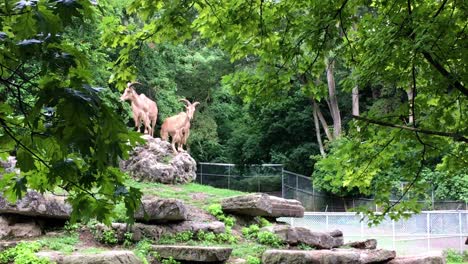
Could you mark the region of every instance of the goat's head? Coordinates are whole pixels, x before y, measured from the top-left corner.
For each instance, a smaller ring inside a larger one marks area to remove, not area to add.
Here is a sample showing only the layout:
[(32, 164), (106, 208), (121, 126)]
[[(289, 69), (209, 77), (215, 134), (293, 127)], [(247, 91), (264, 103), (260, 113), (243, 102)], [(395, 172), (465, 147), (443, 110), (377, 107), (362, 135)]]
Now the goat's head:
[(128, 82), (127, 85), (126, 90), (125, 88), (124, 92), (120, 98), (123, 101), (128, 100), (132, 100), (137, 96), (136, 92), (133, 88), (133, 85), (136, 84), (141, 84), (137, 82)]
[(180, 99), (180, 101), (182, 101), (187, 104), (186, 105), (185, 108), (186, 108), (186, 112), (188, 116), (192, 121), (193, 117), (195, 110), (196, 106), (200, 104), (199, 102), (194, 102), (193, 104), (188, 101), (189, 100), (184, 99)]

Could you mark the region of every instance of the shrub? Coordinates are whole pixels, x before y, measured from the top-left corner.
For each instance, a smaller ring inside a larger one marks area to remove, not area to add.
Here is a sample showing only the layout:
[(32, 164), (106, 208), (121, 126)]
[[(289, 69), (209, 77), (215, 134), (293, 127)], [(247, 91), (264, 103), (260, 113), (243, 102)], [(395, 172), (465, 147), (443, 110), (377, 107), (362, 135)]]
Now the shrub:
[(34, 254), (41, 249), (41, 244), (37, 242), (20, 242), (17, 246), (7, 249), (0, 253), (0, 263), (3, 264), (13, 263), (22, 264), (51, 264), (52, 262), (45, 258), (39, 258)]
[(259, 258), (251, 256), (248, 256), (246, 260), (247, 262), (247, 264), (261, 264), (261, 260)]
[(448, 249), (444, 251), (444, 256), (446, 257), (446, 261), (448, 262), (457, 263), (462, 263), (463, 261), (463, 256), (456, 251), (457, 250), (452, 249)]
[(258, 233), (257, 237), (260, 244), (268, 245), (272, 247), (279, 247), (282, 245), (282, 241), (281, 240), (277, 235), (267, 231), (263, 231)]
[(114, 245), (118, 243), (118, 240), (115, 233), (112, 229), (107, 230), (103, 231), (101, 235), (98, 239), (101, 243), (109, 245)]
[(48, 249), (60, 251), (66, 253), (70, 253), (74, 251), (75, 250), (75, 246), (79, 241), (79, 237), (78, 233), (72, 233), (70, 234), (61, 236), (45, 238), (37, 242), (39, 242), (42, 248), (43, 247), (47, 247)]
[(257, 225), (254, 224), (247, 227), (242, 228), (242, 234), (243, 234), (245, 238), (250, 239), (256, 239), (260, 229), (261, 228)]
[(225, 216), (222, 210), (222, 206), (219, 204), (213, 204), (208, 207), (208, 212), (214, 216), (220, 221), (224, 222), (224, 223), (227, 227), (231, 227), (235, 225), (235, 218), (234, 218), (231, 216)]
[(129, 232), (126, 232), (124, 235), (124, 239), (123, 246), (128, 248), (129, 247), (132, 245), (133, 245), (133, 233)]

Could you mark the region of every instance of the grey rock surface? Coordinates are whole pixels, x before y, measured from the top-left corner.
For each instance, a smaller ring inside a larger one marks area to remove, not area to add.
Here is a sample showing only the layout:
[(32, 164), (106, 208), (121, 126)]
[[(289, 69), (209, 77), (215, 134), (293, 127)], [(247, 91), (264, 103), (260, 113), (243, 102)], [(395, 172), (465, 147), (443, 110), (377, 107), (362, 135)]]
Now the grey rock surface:
[(112, 251), (106, 251), (99, 253), (94, 254), (74, 253), (70, 255), (63, 253), (54, 251), (44, 252), (40, 252), (36, 253), (36, 256), (46, 258), (59, 264), (142, 264), (142, 261), (131, 251), (110, 250)]
[(444, 257), (440, 256), (433, 256), (427, 255), (429, 256), (410, 256), (398, 257), (386, 263), (390, 264), (444, 264), (446, 263)]
[(17, 200), (14, 204), (8, 202), (5, 198), (0, 195), (0, 214), (14, 214), (37, 217), (41, 217), (59, 219), (69, 219), (72, 209), (70, 205), (65, 202), (65, 197), (52, 195), (53, 194), (41, 194), (35, 191), (28, 191), (25, 196), (21, 199)]
[(129, 159), (120, 163), (121, 169), (130, 173), (135, 179), (151, 182), (155, 182), (167, 184), (186, 183), (193, 181), (196, 177), (196, 162), (188, 153), (184, 152), (174, 155), (170, 142), (163, 141), (159, 138), (154, 138), (147, 136), (142, 136), (147, 142), (143, 145), (137, 146), (132, 152)]
[(384, 263), (396, 257), (395, 251), (383, 250), (368, 250), (346, 249), (337, 249), (335, 250), (312, 250), (308, 251), (302, 250), (269, 250), (265, 251), (262, 257), (262, 263), (275, 264), (284, 264), (288, 263), (301, 264), (308, 264), (312, 263), (329, 264), (346, 263), (353, 264), (363, 263), (361, 264), (374, 263)]
[(368, 240), (350, 242), (343, 245), (346, 246), (359, 249), (376, 249), (377, 247), (377, 240), (375, 239), (366, 239)]
[(154, 251), (158, 252), (161, 257), (166, 258), (172, 257), (176, 260), (183, 261), (192, 261), (206, 263), (220, 263), (225, 261), (229, 258), (233, 248), (221, 247), (213, 247), (191, 246), (160, 245), (156, 245), (151, 247)]
[(222, 207), (224, 212), (228, 213), (253, 216), (261, 216), (274, 218), (281, 217), (303, 217), (304, 213), (304, 208), (300, 202), (296, 200), (279, 198), (279, 197), (272, 196), (262, 193), (253, 193), (255, 194), (250, 194), (226, 198), (222, 202)]
[(146, 196), (142, 198), (142, 206), (135, 214), (135, 218), (137, 221), (141, 221), (145, 222), (150, 221), (161, 222), (180, 221), (187, 220), (188, 213), (185, 204), (181, 200), (175, 199), (169, 199), (160, 198), (153, 196)]
[(315, 232), (303, 227), (292, 227), (288, 225), (273, 225), (262, 228), (261, 231), (266, 231), (271, 232), (275, 234), (285, 243), (291, 245), (304, 244), (320, 249), (329, 249), (339, 247), (343, 245), (343, 235), (341, 231), (337, 230), (330, 232)]

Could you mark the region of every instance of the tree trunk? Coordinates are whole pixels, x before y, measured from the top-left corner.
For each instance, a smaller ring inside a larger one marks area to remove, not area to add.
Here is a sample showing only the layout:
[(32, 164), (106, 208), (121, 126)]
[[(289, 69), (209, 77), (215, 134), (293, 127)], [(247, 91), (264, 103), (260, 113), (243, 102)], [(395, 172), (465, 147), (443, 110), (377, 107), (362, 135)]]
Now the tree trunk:
[[(354, 116), (358, 116), (360, 115), (359, 104), (359, 92), (358, 85), (357, 85), (353, 88), (352, 93), (352, 115)], [(358, 126), (356, 126), (356, 128), (358, 132), (360, 131), (360, 127)]]
[(336, 94), (336, 90), (334, 76), (334, 60), (330, 58), (327, 62), (327, 80), (328, 84), (329, 96), (330, 111), (332, 116), (333, 122), (333, 127), (334, 129), (333, 134), (333, 138), (335, 139), (339, 137), (341, 133), (341, 118)]
[(316, 103), (315, 100), (311, 100), (313, 101), (313, 111), (314, 121), (316, 133), (317, 141), (319, 145), (320, 152), (323, 157), (327, 156), (326, 155), (321, 137), (320, 128), (317, 111), (317, 107), (318, 108)]
[(315, 101), (315, 100), (313, 101), (314, 105), (314, 109), (316, 109), (317, 115), (323, 128), (326, 135), (329, 141), (332, 141), (333, 139), (333, 137), (329, 130), (328, 125), (321, 112), (319, 107)]
[(406, 91), (408, 97), (409, 105), (409, 124), (413, 124), (414, 120), (414, 111), (413, 113), (414, 107), (413, 105), (414, 101), (414, 93), (412, 87), (410, 86)]

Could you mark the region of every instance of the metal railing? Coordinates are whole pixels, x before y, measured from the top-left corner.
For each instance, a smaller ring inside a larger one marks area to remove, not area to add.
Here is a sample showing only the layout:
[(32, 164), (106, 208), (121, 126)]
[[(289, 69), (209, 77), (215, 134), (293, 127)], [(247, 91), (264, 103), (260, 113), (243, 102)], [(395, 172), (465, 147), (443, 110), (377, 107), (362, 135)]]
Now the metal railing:
[(379, 248), (383, 248), (395, 250), (401, 255), (408, 255), (425, 252), (440, 251), (450, 248), (461, 251), (468, 250), (468, 246), (464, 244), (465, 240), (468, 235), (468, 211), (424, 211), (419, 214), (414, 215), (410, 218), (405, 220), (396, 221), (386, 218), (380, 225), (372, 227), (368, 227), (360, 214), (344, 212), (306, 212), (303, 218), (279, 218), (280, 221), (288, 222), (291, 226), (308, 228), (312, 230), (330, 230), (338, 229), (344, 232), (345, 242), (353, 241), (371, 238), (377, 239)]

